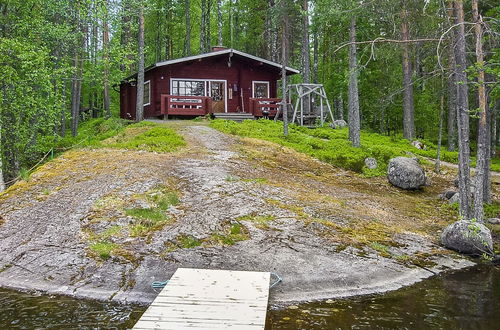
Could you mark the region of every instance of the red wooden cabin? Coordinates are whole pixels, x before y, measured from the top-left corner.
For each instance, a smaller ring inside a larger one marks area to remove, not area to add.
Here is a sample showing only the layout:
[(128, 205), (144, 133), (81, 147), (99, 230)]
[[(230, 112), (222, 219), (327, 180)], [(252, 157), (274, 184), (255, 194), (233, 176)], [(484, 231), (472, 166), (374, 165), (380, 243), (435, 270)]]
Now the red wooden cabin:
[[(258, 117), (263, 117), (263, 110), (267, 110), (270, 117), (274, 116), (281, 100), (277, 98), (277, 82), (281, 77), (281, 65), (261, 58), (232, 49), (215, 47), (212, 52), (194, 56), (160, 62), (146, 69), (145, 73), (144, 106), (144, 117), (148, 118), (164, 116), (202, 116), (215, 113), (246, 113)], [(120, 87), (120, 113), (122, 118), (135, 119), (136, 107), (136, 85), (137, 73), (121, 82)], [(299, 71), (286, 67), (287, 75), (299, 73)]]

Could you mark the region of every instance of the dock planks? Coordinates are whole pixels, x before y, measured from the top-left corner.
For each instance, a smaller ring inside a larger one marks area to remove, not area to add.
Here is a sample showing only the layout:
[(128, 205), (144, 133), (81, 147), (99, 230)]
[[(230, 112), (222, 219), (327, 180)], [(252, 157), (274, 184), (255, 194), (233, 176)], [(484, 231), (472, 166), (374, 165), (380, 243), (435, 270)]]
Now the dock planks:
[(260, 329), (264, 329), (268, 302), (270, 273), (266, 272), (256, 272), (179, 268), (133, 328), (135, 329)]

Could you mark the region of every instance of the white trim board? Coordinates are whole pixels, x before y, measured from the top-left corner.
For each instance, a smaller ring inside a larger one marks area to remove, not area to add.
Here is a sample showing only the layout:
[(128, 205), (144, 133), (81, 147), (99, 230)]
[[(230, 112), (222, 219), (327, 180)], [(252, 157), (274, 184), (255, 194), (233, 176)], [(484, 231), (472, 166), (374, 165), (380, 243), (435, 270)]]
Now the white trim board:
[(144, 81), (143, 87), (144, 86), (147, 84), (149, 85), (148, 91), (149, 97), (148, 96), (149, 101), (148, 103), (144, 103), (144, 99), (143, 102), (143, 107), (147, 106), (151, 104), (151, 81), (150, 80)]
[(268, 81), (252, 81), (252, 98), (255, 98), (255, 83), (266, 84), (267, 84), (267, 98), (270, 98), (270, 82)]

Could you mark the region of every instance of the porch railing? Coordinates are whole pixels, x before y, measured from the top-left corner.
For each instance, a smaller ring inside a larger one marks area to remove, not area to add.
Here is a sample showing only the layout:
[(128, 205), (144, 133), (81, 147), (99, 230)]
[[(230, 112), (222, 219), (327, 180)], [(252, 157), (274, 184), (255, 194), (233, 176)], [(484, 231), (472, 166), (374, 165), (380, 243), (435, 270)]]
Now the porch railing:
[(266, 116), (273, 117), (275, 116), (280, 106), (281, 99), (275, 98), (250, 98), (250, 112), (256, 117), (262, 117)]
[(200, 96), (182, 96), (161, 94), (161, 114), (166, 115), (185, 115), (202, 116), (207, 114), (211, 112), (211, 101), (210, 97)]

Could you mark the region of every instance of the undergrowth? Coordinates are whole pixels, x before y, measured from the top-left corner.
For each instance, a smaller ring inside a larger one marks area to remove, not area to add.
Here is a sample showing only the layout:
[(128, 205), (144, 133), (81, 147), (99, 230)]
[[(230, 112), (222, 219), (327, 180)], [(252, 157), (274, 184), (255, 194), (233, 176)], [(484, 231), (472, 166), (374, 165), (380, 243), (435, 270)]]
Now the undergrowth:
[(76, 137), (69, 135), (62, 139), (55, 142), (56, 150), (62, 151), (76, 147), (109, 148), (115, 148), (135, 150), (142, 150), (154, 152), (172, 152), (185, 145), (184, 139), (173, 130), (156, 123), (144, 121), (139, 123), (135, 123), (119, 118), (99, 118), (89, 120), (81, 124)]
[[(391, 158), (399, 156), (408, 156), (408, 153), (424, 157), (436, 158), (436, 145), (428, 141), (422, 141), (426, 146), (428, 150), (421, 150), (414, 147), (406, 140), (401, 137), (387, 136), (361, 131), (361, 148), (353, 148), (348, 139), (348, 129), (333, 129), (326, 127), (312, 129), (295, 125), (289, 125), (289, 135), (285, 137), (282, 132), (282, 123), (268, 120), (249, 120), (239, 123), (233, 121), (215, 120), (210, 122), (210, 126), (223, 132), (244, 137), (257, 138), (277, 143), (314, 157), (320, 160), (342, 168), (357, 172), (369, 177), (386, 175), (387, 164)], [(458, 159), (458, 153), (441, 149), (441, 160), (446, 162), (457, 163)], [(378, 165), (377, 169), (368, 169), (363, 161), (368, 157), (376, 158)], [(493, 158), (491, 168), (495, 171), (500, 171), (500, 162), (499, 158)]]

